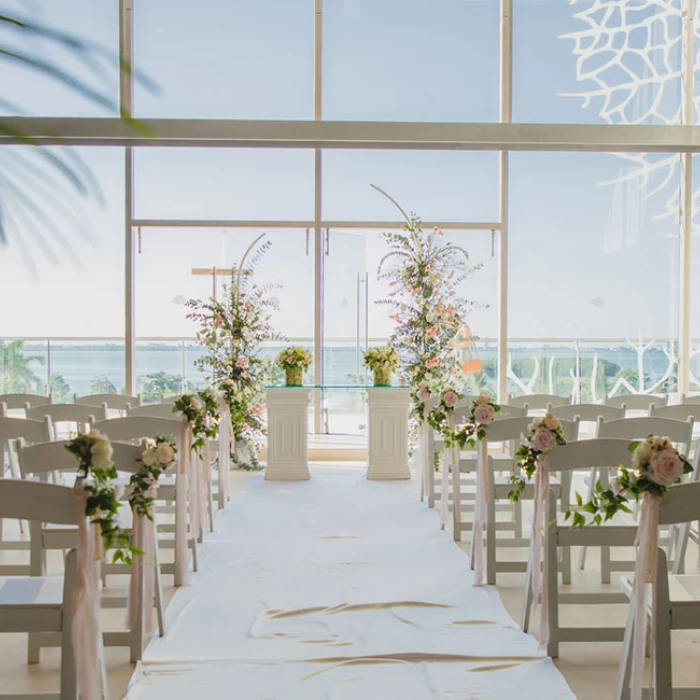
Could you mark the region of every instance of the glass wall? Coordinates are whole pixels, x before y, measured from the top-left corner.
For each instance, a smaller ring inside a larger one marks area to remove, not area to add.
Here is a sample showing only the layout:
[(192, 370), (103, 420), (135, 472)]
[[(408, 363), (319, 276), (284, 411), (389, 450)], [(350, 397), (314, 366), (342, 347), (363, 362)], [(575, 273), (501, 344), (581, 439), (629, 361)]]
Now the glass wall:
[[(679, 269), (679, 229), (677, 197), (680, 184), (678, 157), (662, 156), (645, 160), (608, 154), (519, 154), (511, 154), (511, 177), (508, 323), (510, 336), (508, 366), (509, 391), (514, 394), (545, 392), (573, 396), (583, 401), (602, 400), (606, 395), (634, 392), (677, 392)], [(647, 167), (649, 162), (665, 163), (657, 168)]]

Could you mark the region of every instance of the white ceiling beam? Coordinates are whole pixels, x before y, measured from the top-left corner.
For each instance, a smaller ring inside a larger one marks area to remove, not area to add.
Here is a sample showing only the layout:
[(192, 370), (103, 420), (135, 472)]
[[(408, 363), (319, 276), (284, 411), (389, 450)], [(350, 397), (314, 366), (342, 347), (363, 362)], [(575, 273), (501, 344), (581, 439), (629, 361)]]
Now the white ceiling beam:
[[(13, 117), (3, 119), (4, 124), (41, 143), (61, 143), (71, 145), (189, 147), (237, 147), (430, 150), (656, 152), (700, 152), (700, 126), (565, 125), (559, 124), (359, 122), (165, 119), (142, 120), (150, 135), (136, 132), (117, 118), (33, 118)], [(12, 136), (0, 136), (0, 145), (15, 142)]]

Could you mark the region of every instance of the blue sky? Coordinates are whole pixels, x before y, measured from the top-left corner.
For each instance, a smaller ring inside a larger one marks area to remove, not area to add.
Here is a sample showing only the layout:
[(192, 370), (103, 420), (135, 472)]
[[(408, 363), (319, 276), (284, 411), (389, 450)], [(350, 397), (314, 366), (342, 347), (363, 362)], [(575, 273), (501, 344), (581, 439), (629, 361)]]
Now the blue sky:
[[(612, 185), (600, 185), (630, 175), (632, 166), (613, 154), (512, 154), (509, 269), (511, 336), (622, 337), (676, 334), (677, 226), (674, 217), (662, 218), (667, 200), (678, 183), (678, 169), (660, 193), (652, 194), (666, 171)], [(326, 0), (324, 22), (323, 117), (344, 120), (496, 121), (498, 114), (498, 0)], [(143, 117), (310, 119), (313, 114), (313, 0), (135, 0), (135, 66), (160, 84), (159, 93), (136, 90), (136, 113)], [(0, 335), (121, 335), (123, 331), (123, 155), (119, 149), (80, 149), (101, 182), (108, 203), (103, 209), (87, 201), (80, 210), (93, 233), (90, 243), (73, 238), (74, 253), (56, 266), (40, 261), (38, 276), (29, 275), (17, 243), (0, 250), (0, 292), (6, 300), (22, 288), (22, 305), (2, 305)], [(313, 156), (307, 151), (233, 149), (229, 151), (145, 149), (136, 156), (136, 216), (170, 218), (310, 219), (313, 215)], [(390, 220), (396, 217), (391, 206), (368, 186), (373, 181), (426, 219), (490, 221), (498, 218), (498, 159), (493, 153), (324, 152), (323, 215), (329, 219)], [(591, 6), (591, 0), (516, 0), (514, 10), (514, 121), (601, 123), (599, 97), (585, 108), (580, 98), (563, 96), (592, 88), (591, 81), (578, 82), (574, 43), (561, 35), (587, 27), (575, 14)], [(150, 231), (144, 233), (142, 252), (137, 258), (137, 332), (141, 335), (182, 335), (192, 330), (173, 298), (209, 293), (204, 280), (191, 278), (190, 267), (231, 264), (258, 231)], [(329, 259), (327, 331), (331, 335), (354, 333), (355, 272), (368, 268), (371, 295), (378, 298), (384, 291), (373, 275), (382, 247), (378, 232), (336, 232)], [(270, 231), (275, 245), (261, 269), (261, 277), (283, 281), (281, 329), (290, 337), (312, 333), (312, 258), (305, 256), (305, 231)], [(46, 21), (117, 49), (117, 0), (15, 0), (4, 7), (22, 7)], [(54, 116), (105, 116), (100, 109), (37, 76), (3, 68), (5, 91), (32, 113)], [(472, 318), (473, 332), (486, 337), (496, 332), (497, 273), (489, 232), (462, 232), (454, 236), (485, 266), (466, 289), (467, 295), (490, 305)], [(640, 87), (628, 107), (630, 121), (644, 115), (659, 86)], [(381, 310), (370, 307), (370, 335), (380, 335), (391, 330)], [(671, 115), (678, 95), (671, 80), (664, 88), (661, 111)], [(659, 41), (661, 24), (650, 21), (651, 41)], [(116, 81), (107, 88), (116, 97)]]

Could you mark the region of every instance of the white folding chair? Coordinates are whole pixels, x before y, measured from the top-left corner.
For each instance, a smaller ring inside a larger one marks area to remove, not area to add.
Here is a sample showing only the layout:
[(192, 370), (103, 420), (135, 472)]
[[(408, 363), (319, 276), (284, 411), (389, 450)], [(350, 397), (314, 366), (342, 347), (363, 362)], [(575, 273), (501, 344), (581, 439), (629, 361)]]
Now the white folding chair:
[[(154, 438), (158, 435), (164, 435), (172, 438), (176, 442), (178, 453), (181, 459), (183, 447), (180, 443), (180, 435), (181, 421), (174, 418), (164, 418), (149, 416), (129, 416), (97, 422), (94, 427), (113, 441), (130, 442), (140, 442), (143, 437)], [(177, 476), (176, 471), (173, 476), (167, 476), (161, 480), (158, 491), (158, 499), (170, 504), (175, 503), (176, 499), (176, 484)], [(194, 572), (198, 570), (197, 545), (194, 523), (188, 523), (188, 543), (191, 551)], [(162, 533), (175, 533), (177, 524), (159, 523), (158, 531)], [(175, 563), (164, 563), (161, 567), (162, 572), (166, 574), (176, 574), (176, 567)], [(177, 550), (173, 539), (165, 539), (160, 542), (160, 547)], [(169, 505), (159, 509), (161, 513), (175, 514), (177, 509)], [(213, 497), (210, 490), (209, 495), (210, 513), (213, 509)], [(179, 581), (175, 581), (177, 586), (181, 585)]]
[[(602, 438), (618, 438), (634, 440), (644, 440), (650, 435), (664, 436), (671, 440), (682, 453), (687, 455), (691, 444), (694, 423), (692, 417), (685, 421), (653, 416), (651, 417), (637, 417), (611, 421), (599, 420), (597, 435)], [(611, 560), (609, 548), (604, 548), (602, 557), (601, 578), (601, 583), (609, 583), (611, 579), (611, 571), (628, 572), (633, 569), (634, 561)], [(679, 539), (680, 533), (674, 528), (664, 537), (664, 543), (670, 558), (674, 547), (680, 546)], [(603, 469), (598, 471), (599, 478), (604, 485), (609, 484), (609, 474), (608, 470)], [(584, 568), (586, 548), (581, 550), (580, 568)], [(595, 477), (589, 487), (589, 493), (595, 482)], [(682, 567), (683, 563), (679, 560), (678, 565)]]
[(178, 394), (166, 397), (161, 397), (161, 403), (173, 404), (174, 403), (179, 399), (181, 395)]
[(551, 412), (554, 408), (570, 404), (572, 400), (571, 396), (567, 397), (551, 394), (532, 394), (509, 397), (508, 403), (513, 406), (521, 407), (525, 407), (526, 412), (534, 411), (539, 412)]
[[(550, 525), (547, 538), (548, 546), (546, 561), (542, 574), (547, 580), (549, 595), (548, 605), (549, 631), (548, 656), (555, 657), (559, 656), (559, 644), (563, 642), (586, 641), (598, 642), (622, 641), (624, 633), (623, 628), (594, 627), (561, 627), (559, 620), (559, 605), (618, 604), (625, 601), (624, 595), (619, 592), (585, 593), (559, 593), (557, 555), (559, 548), (581, 545), (601, 547), (622, 546), (633, 547), (638, 527), (632, 519), (623, 519), (626, 524), (612, 523), (599, 526), (591, 525), (573, 530), (560, 512), (555, 522), (554, 515), (557, 511), (557, 502), (555, 490), (549, 490)], [(601, 468), (616, 468), (621, 464), (629, 464), (631, 455), (628, 450), (633, 441), (621, 439), (597, 438), (554, 447), (550, 454), (550, 469), (552, 473), (569, 474), (576, 470), (589, 470), (594, 466)], [(534, 601), (532, 586), (532, 572), (528, 566), (522, 617), (522, 629), (527, 632), (529, 628), (531, 607)]]
[(180, 413), (175, 411), (172, 403), (154, 403), (130, 407), (127, 411), (127, 416), (147, 416), (172, 419), (177, 420), (181, 420), (182, 417)]
[[(12, 478), (20, 478), (21, 476), (17, 455), (17, 440), (21, 438), (27, 443), (45, 442), (50, 439), (51, 434), (50, 425), (47, 419), (39, 421), (23, 418), (0, 418), (0, 458), (3, 463), (3, 476), (4, 474), (4, 453), (8, 455), (9, 472)], [(22, 540), (4, 539), (3, 534), (3, 524), (0, 518), (0, 550), (17, 550), (28, 551), (30, 547), (29, 540)], [(29, 564), (2, 564), (0, 568), (0, 575), (29, 575)], [(24, 522), (19, 521), (20, 534), (24, 533)]]
[[(72, 633), (72, 601), (77, 579), (76, 551), (71, 549), (66, 558), (64, 575), (47, 577), (12, 577), (0, 579), (0, 633), (52, 633), (60, 636), (61, 651), (60, 694), (34, 694), (26, 698), (51, 698), (57, 700), (78, 700), (77, 678)], [(58, 485), (18, 480), (0, 480), (0, 517), (29, 520), (33, 529), (42, 523), (52, 523), (62, 526), (77, 526), (84, 515), (80, 513), (73, 489)], [(104, 660), (100, 649), (101, 666), (104, 670)], [(107, 685), (103, 676), (103, 689)]]
[[(497, 502), (508, 502), (508, 495), (513, 488), (510, 479), (511, 475), (520, 475), (520, 469), (512, 458), (507, 464), (490, 456), (491, 488), (488, 492), (487, 523), (485, 534), (486, 549), (485, 556), (487, 585), (496, 585), (498, 573), (521, 572), (526, 570), (526, 562), (498, 560), (498, 548), (521, 548), (529, 545), (529, 537), (524, 537), (522, 530), (522, 502), (534, 499), (534, 488), (532, 484), (527, 485), (518, 502), (513, 505), (514, 512), (513, 521), (519, 525), (512, 537), (498, 537), (498, 532), (512, 530), (511, 522), (501, 523), (497, 520)], [(531, 417), (496, 420), (487, 429), (487, 441), (489, 445), (506, 441), (519, 441), (521, 435), (527, 435)], [(570, 476), (566, 471), (556, 477), (560, 482), (552, 484), (561, 499), (562, 509), (565, 510), (569, 501), (571, 483)], [(561, 568), (565, 583), (570, 582), (571, 574), (570, 548), (562, 548)], [(578, 433), (578, 421), (561, 421), (563, 431), (567, 441), (575, 441)], [(473, 469), (477, 466), (475, 462), (461, 462), (466, 468)]]
[[(653, 667), (651, 675), (654, 684), (653, 697), (657, 700), (678, 700), (682, 698), (700, 698), (700, 688), (674, 688), (672, 682), (672, 659), (671, 630), (700, 630), (700, 575), (669, 575), (665, 551), (661, 548), (657, 548), (657, 577), (653, 595), (648, 598), (647, 615), (653, 615), (656, 622), (651, 640)], [(700, 482), (670, 486), (668, 495), (660, 504), (659, 525), (676, 526), (700, 520)], [(632, 640), (634, 632), (634, 607), (630, 606), (614, 700), (627, 700), (629, 696), (629, 687), (632, 657)], [(626, 578), (621, 582), (623, 591), (631, 600), (633, 591), (633, 582), (631, 578)]]
[[(27, 409), (35, 406), (48, 404), (52, 403), (52, 396), (32, 394), (10, 393), (5, 394), (0, 394), (0, 404), (5, 411), (25, 411), (25, 418)], [(8, 412), (6, 415), (10, 415)]]
[(142, 399), (140, 394), (136, 395), (112, 394), (104, 393), (102, 394), (92, 394), (80, 396), (74, 393), (74, 403), (76, 404), (100, 407), (106, 404), (108, 411), (117, 411), (120, 415), (124, 415), (130, 407), (142, 405)]
[[(74, 476), (77, 470), (77, 463), (74, 455), (66, 449), (66, 442), (54, 441), (27, 446), (20, 443), (19, 460), (23, 478), (43, 480), (49, 474), (57, 471)], [(48, 550), (67, 550), (77, 545), (77, 529), (72, 526), (47, 524), (38, 526), (32, 534), (31, 576), (42, 576), (46, 575), (46, 554)], [(105, 646), (129, 647), (131, 662), (140, 660), (144, 646), (144, 624), (136, 624), (133, 629), (125, 631), (107, 631), (103, 633)], [(112, 459), (118, 472), (132, 474), (141, 470), (141, 455), (145, 446), (112, 442), (113, 453)], [(153, 541), (156, 558), (154, 590), (150, 592), (139, 589), (140, 598), (137, 609), (142, 610), (144, 606), (144, 597), (150, 595), (150, 599), (155, 602), (161, 634), (163, 634), (163, 599), (157, 555), (157, 541)], [(41, 647), (58, 646), (60, 640), (50, 635), (29, 635), (29, 663), (38, 663)], [(128, 503), (124, 501), (119, 513), (120, 525), (128, 532), (133, 534), (132, 514)], [(124, 597), (110, 596), (100, 600), (104, 608), (126, 608), (128, 600)], [(131, 574), (131, 567), (124, 564), (113, 564), (104, 562), (103, 573)], [(110, 552), (105, 556), (109, 560)]]
[(68, 431), (79, 432), (88, 432), (96, 421), (107, 418), (107, 409), (104, 403), (101, 407), (73, 404), (48, 404), (30, 407), (27, 411), (27, 419), (42, 420), (47, 416), (50, 422), (53, 440), (60, 439), (61, 435), (57, 428), (57, 424), (68, 424)]
[(626, 411), (643, 411), (648, 413), (651, 407), (659, 407), (667, 405), (668, 401), (668, 395), (646, 394), (628, 394), (605, 398), (605, 404), (622, 408)]

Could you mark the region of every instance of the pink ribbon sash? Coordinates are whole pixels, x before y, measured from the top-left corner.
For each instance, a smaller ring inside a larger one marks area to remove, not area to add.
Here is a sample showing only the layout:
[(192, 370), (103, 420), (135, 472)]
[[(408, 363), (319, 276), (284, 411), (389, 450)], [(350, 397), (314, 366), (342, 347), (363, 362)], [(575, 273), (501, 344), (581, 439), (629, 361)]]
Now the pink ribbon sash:
[(187, 526), (189, 463), (191, 452), (191, 429), (189, 423), (183, 420), (180, 429), (179, 448), (175, 498), (176, 502), (175, 525), (175, 586), (189, 586), (189, 575), (187, 541), (188, 524)]
[[(647, 584), (651, 582), (652, 596), (657, 574), (657, 558), (659, 511), (659, 498), (645, 492), (642, 502), (636, 542), (637, 552), (633, 590), (631, 603), (634, 607), (634, 623), (632, 645), (632, 659), (630, 700), (641, 700), (642, 695), (647, 623)], [(652, 627), (651, 632), (653, 640), (655, 620), (653, 616), (651, 622)]]
[(71, 625), (79, 696), (81, 700), (102, 700), (101, 677), (101, 659), (103, 642), (99, 616), (100, 610), (100, 563), (101, 547), (97, 547), (95, 541), (95, 530), (100, 538), (98, 525), (89, 524), (85, 515), (85, 509), (87, 497), (81, 486), (82, 479), (78, 481), (74, 490), (80, 515), (78, 523), (77, 576), (71, 604)]
[(490, 486), (490, 477), (488, 463), (488, 442), (484, 439), (477, 439), (477, 458), (475, 508), (472, 534), (473, 542), (472, 553), (473, 551), (474, 586), (479, 587), (484, 586), (484, 558), (483, 535), (487, 525), (488, 517), (488, 490)]
[(543, 578), (542, 572), (547, 570), (548, 560), (549, 526), (549, 470), (550, 461), (548, 453), (539, 456), (535, 476), (535, 486), (534, 509), (528, 566), (531, 572), (533, 603), (535, 609), (540, 606), (539, 640), (541, 648), (547, 648), (550, 634), (549, 625), (549, 589), (546, 574)]
[[(127, 613), (128, 617), (128, 627), (132, 630), (139, 624), (143, 624), (146, 634), (150, 637), (155, 627), (153, 598), (155, 581), (155, 523), (144, 516), (139, 516), (133, 510), (133, 539), (135, 547), (143, 552), (143, 555), (135, 555), (133, 559), (129, 590)], [(156, 498), (156, 487), (151, 487), (145, 494), (147, 498)], [(139, 613), (139, 587), (143, 596), (142, 605), (142, 617)]]

